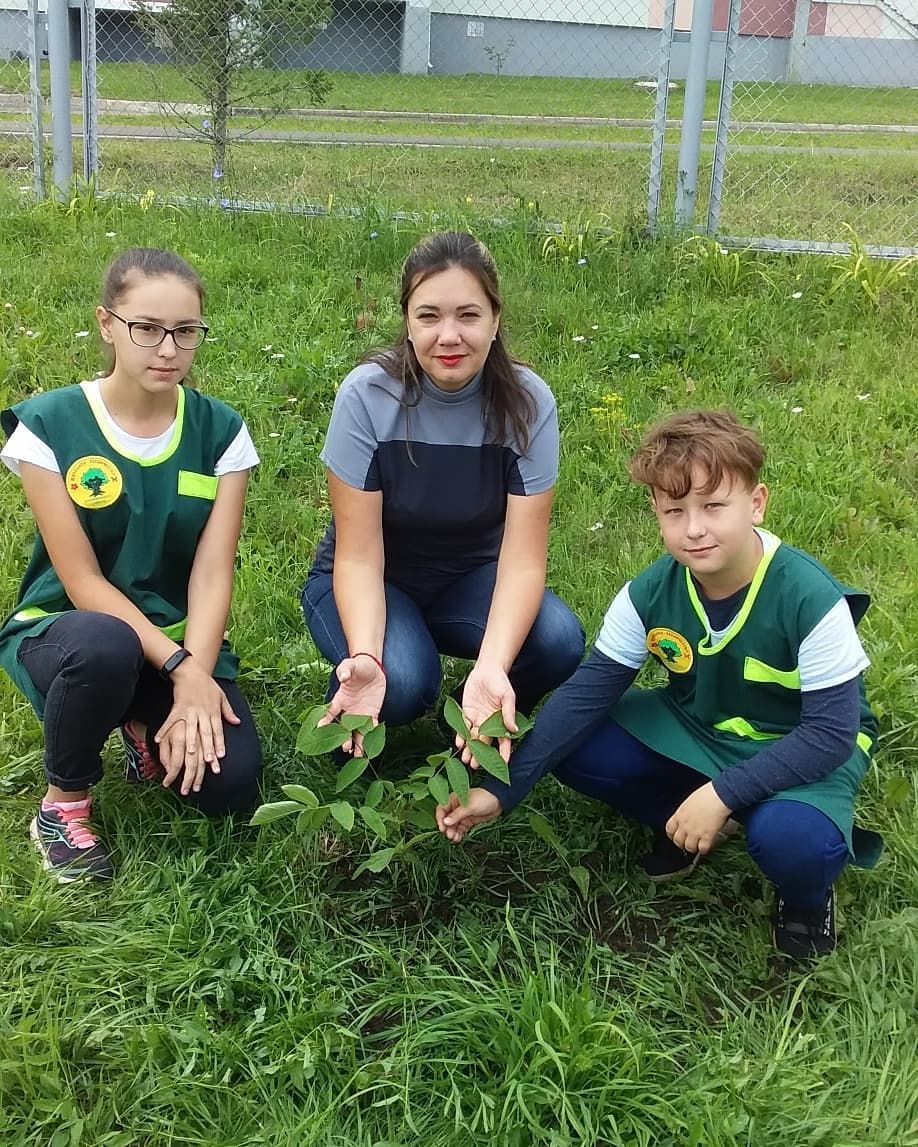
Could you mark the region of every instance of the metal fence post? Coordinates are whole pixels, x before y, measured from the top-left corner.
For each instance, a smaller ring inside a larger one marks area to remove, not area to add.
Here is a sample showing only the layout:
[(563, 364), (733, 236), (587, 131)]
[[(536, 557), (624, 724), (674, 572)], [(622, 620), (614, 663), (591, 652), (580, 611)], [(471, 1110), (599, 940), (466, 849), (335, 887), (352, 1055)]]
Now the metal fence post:
[(661, 36), (652, 142), (648, 194), (648, 227), (652, 233), (656, 229), (661, 195), (664, 145), (669, 91), (669, 83), (676, 4), (676, 0), (666, 0)]
[(69, 192), (73, 173), (71, 102), (69, 79), (70, 49), (68, 0), (48, 0), (48, 46), (51, 92), (53, 173), (54, 182), (57, 193), (63, 197)]
[(38, 28), (40, 17), (37, 0), (28, 0), (27, 26), (30, 84), (30, 107), (33, 165), (33, 184), (36, 197), (39, 201), (45, 198), (46, 190), (45, 184), (43, 118), (44, 103), (41, 90), (41, 75)]
[(83, 119), (83, 178), (88, 182), (98, 175), (98, 121), (96, 64), (97, 60), (96, 17), (95, 0), (82, 0), (81, 9), (81, 56)]
[(718, 229), (722, 199), (728, 138), (732, 111), (732, 104), (736, 67), (736, 56), (742, 0), (729, 0), (728, 25), (718, 111), (706, 230), (708, 234), (714, 235)]
[(708, 59), (712, 34), (713, 0), (695, 0), (692, 18), (690, 49), (687, 72), (677, 177), (675, 220), (678, 228), (688, 228), (692, 225), (697, 194), (697, 187), (706, 90)]

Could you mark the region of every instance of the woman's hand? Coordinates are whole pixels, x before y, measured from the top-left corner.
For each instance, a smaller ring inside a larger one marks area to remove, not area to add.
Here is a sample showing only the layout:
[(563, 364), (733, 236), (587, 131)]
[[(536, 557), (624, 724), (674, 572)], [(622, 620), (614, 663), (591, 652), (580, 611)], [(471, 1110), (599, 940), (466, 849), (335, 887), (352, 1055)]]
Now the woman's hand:
[[(384, 702), (386, 690), (386, 678), (384, 672), (375, 659), (367, 655), (359, 654), (341, 661), (335, 670), (340, 686), (329, 703), (326, 715), (318, 722), (318, 726), (327, 725), (343, 713), (372, 717), (375, 726)], [(362, 756), (362, 737), (358, 733), (341, 746), (344, 752), (352, 752), (357, 757)]]
[(472, 788), (469, 793), (467, 803), (462, 805), (458, 796), (452, 792), (447, 805), (438, 805), (435, 812), (437, 825), (441, 833), (454, 843), (460, 842), (468, 831), (475, 825), (492, 821), (501, 815), (502, 807), (497, 797), (482, 788)]
[[(512, 732), (516, 732), (516, 696), (505, 671), (498, 666), (489, 666), (478, 662), (469, 674), (463, 689), (461, 708), (472, 737), (490, 744), (490, 738), (480, 736), (480, 727), (495, 711), (500, 711), (506, 728)], [(462, 761), (474, 769), (478, 767), (465, 740), (457, 734), (456, 747), (462, 750)], [(512, 744), (510, 737), (501, 737), (498, 744), (500, 754), (505, 762), (509, 761)]]
[(170, 786), (184, 769), (180, 791), (183, 796), (199, 791), (208, 765), (214, 773), (219, 773), (219, 759), (226, 755), (222, 722), (241, 723), (214, 677), (196, 665), (193, 658), (188, 658), (178, 666), (172, 675), (173, 689), (173, 707), (155, 736), (165, 774), (163, 785)]

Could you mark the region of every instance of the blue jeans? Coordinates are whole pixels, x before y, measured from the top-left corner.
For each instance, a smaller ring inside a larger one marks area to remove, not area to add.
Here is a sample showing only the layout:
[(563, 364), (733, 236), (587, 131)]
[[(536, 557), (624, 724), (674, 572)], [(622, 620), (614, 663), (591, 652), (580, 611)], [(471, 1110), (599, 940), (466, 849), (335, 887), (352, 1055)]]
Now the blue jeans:
[[(659, 833), (681, 802), (709, 779), (697, 771), (651, 750), (610, 719), (554, 771), (558, 780), (576, 790), (600, 800), (630, 818), (646, 824)], [(848, 849), (841, 832), (825, 814), (804, 802), (780, 800), (763, 802), (732, 814), (745, 826), (748, 853), (787, 903), (801, 910), (818, 909), (848, 860)]]
[[(456, 580), (428, 606), (421, 608), (407, 593), (386, 582), (386, 621), (383, 656), (388, 684), (380, 719), (392, 725), (406, 724), (433, 707), (439, 694), (442, 675), (440, 653), (474, 661), (480, 650), (495, 585), (497, 562), (484, 565)], [(546, 588), (540, 610), (508, 676), (516, 694), (518, 710), (528, 714), (543, 696), (568, 678), (578, 666), (584, 653), (585, 634), (577, 618), (559, 597)], [(349, 652), (332, 591), (332, 574), (312, 571), (301, 594), (306, 624), (319, 651), (335, 667)], [(333, 669), (329, 683), (329, 698), (339, 685)]]
[[(45, 770), (49, 783), (72, 793), (89, 787), (102, 779), (101, 751), (111, 731), (132, 718), (148, 726), (151, 752), (158, 755), (152, 737), (172, 708), (172, 688), (145, 660), (139, 637), (127, 623), (111, 615), (75, 609), (61, 615), (39, 636), (24, 638), (17, 656), (44, 698)], [(211, 817), (248, 809), (257, 801), (262, 762), (260, 743), (247, 702), (233, 680), (216, 679), (242, 724), (223, 723), (226, 752), (219, 775), (206, 771), (200, 793), (190, 792), (183, 800)], [(180, 789), (176, 780), (171, 791)]]

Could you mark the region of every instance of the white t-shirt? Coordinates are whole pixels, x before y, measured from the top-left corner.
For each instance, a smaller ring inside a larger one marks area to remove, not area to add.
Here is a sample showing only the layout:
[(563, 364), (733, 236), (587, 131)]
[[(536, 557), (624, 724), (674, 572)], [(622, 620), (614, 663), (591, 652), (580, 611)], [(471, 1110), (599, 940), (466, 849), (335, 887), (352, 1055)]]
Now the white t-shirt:
[[(801, 642), (798, 654), (798, 665), (802, 692), (831, 688), (854, 678), (868, 668), (870, 663), (858, 636), (847, 602), (841, 598)], [(631, 668), (640, 669), (648, 656), (646, 641), (647, 632), (631, 600), (628, 590), (630, 581), (618, 593), (606, 613), (596, 646), (603, 655)], [(757, 530), (765, 553), (773, 552), (780, 540), (766, 530)], [(712, 645), (716, 645), (727, 629), (709, 632)]]
[[(61, 473), (53, 449), (20, 422), (0, 452), (0, 460), (17, 476), (21, 475), (20, 462), (30, 463), (55, 473)], [(155, 458), (167, 448), (174, 431), (174, 422), (159, 435), (152, 438), (142, 438), (128, 433), (115, 422), (102, 401), (99, 378), (85, 384), (98, 401), (98, 407), (106, 421), (106, 427), (114, 441), (128, 454), (141, 459)], [(240, 430), (214, 466), (214, 476), (251, 469), (259, 463), (259, 457), (244, 420)]]

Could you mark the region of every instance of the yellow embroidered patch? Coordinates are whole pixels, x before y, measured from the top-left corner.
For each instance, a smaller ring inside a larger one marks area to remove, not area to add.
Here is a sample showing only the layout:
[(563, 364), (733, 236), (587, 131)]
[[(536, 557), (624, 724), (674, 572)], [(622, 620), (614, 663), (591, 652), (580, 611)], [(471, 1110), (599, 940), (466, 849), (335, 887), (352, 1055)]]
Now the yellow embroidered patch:
[(117, 500), (123, 490), (123, 481), (120, 471), (108, 458), (92, 455), (79, 458), (68, 468), (65, 480), (67, 491), (72, 500), (83, 509), (98, 509), (110, 506)]
[(648, 650), (661, 661), (666, 668), (675, 673), (686, 673), (693, 665), (693, 653), (691, 645), (684, 636), (667, 627), (656, 627), (648, 633), (646, 641)]

